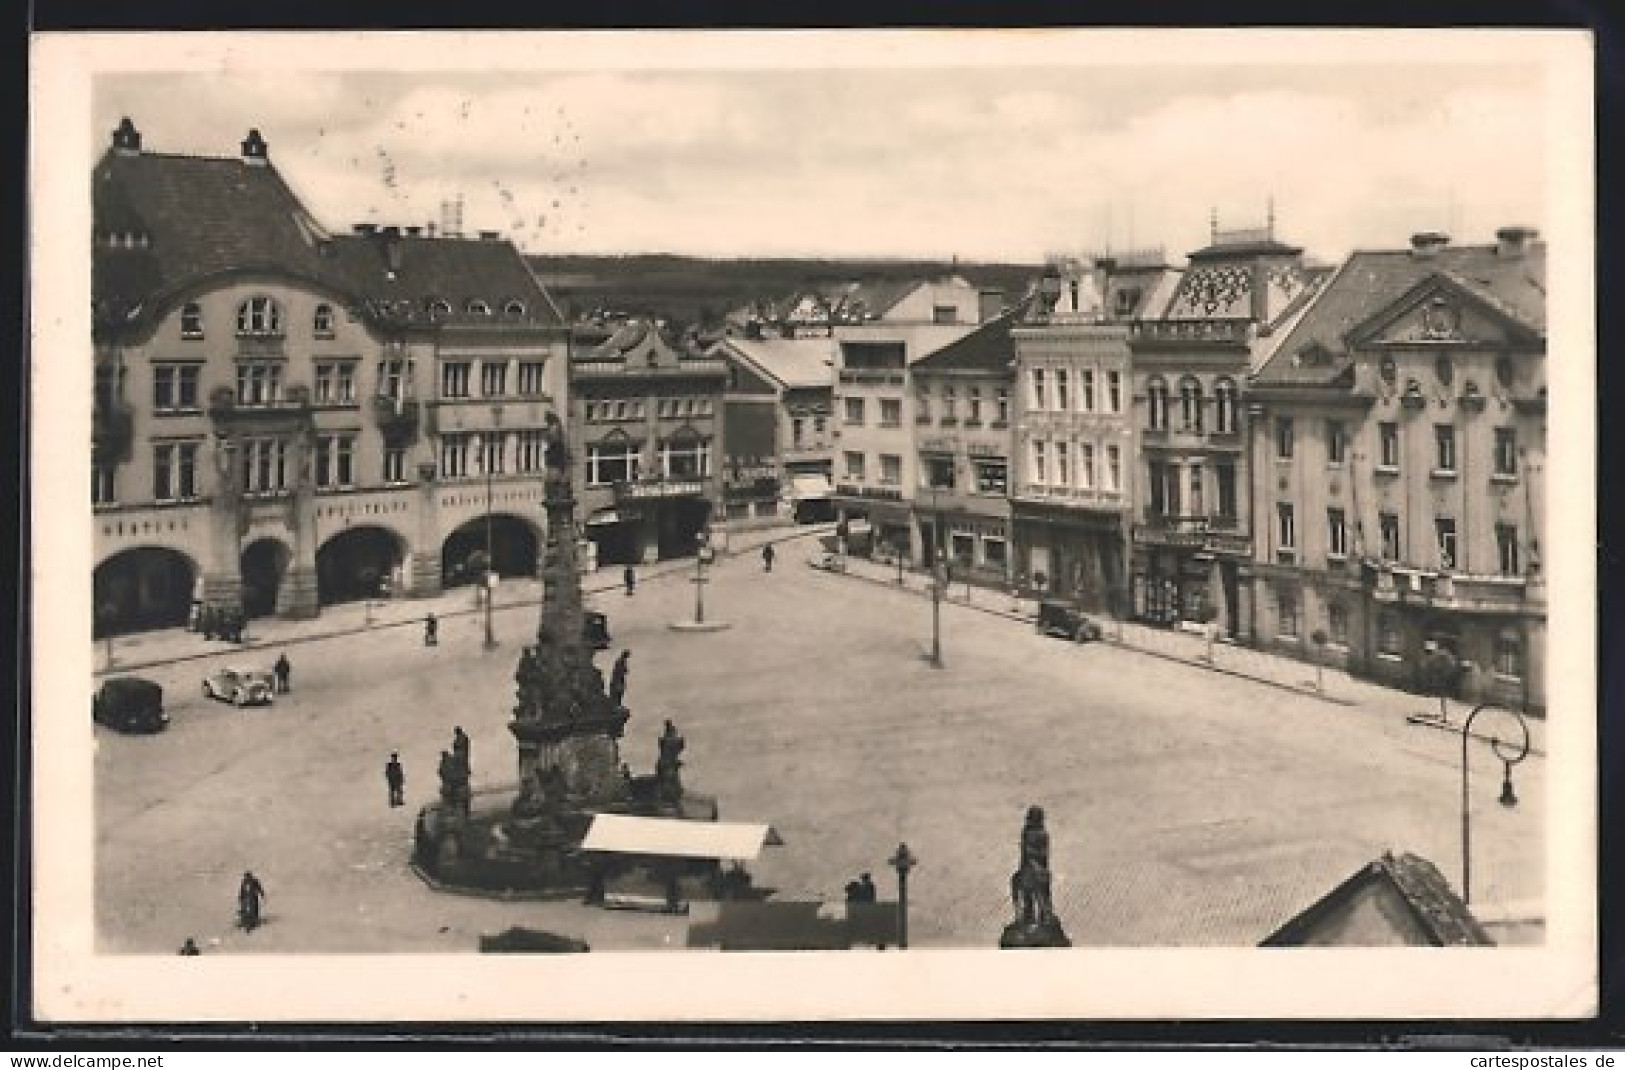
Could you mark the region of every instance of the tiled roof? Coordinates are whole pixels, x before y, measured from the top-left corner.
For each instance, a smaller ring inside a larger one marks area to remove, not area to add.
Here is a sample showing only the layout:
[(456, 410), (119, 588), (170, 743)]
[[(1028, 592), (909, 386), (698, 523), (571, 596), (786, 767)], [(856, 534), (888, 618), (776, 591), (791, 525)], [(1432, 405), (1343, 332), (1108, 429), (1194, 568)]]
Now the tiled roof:
[(942, 371), (980, 371), (992, 374), (1007, 374), (1016, 356), (1011, 334), (1011, 317), (1001, 316), (982, 325), (964, 336), (921, 358), (912, 365), (913, 371), (926, 373)]
[[(1351, 359), (1344, 339), (1349, 331), (1379, 313), (1424, 280), (1436, 275), (1452, 281), (1532, 330), (1543, 334), (1545, 319), (1545, 243), (1533, 243), (1520, 257), (1501, 256), (1495, 246), (1444, 247), (1422, 258), (1407, 250), (1357, 251), (1338, 269), (1300, 319), (1286, 328), (1270, 359), (1261, 366), (1255, 381), (1261, 385), (1311, 385), (1329, 382), (1344, 371)], [(1293, 356), (1316, 344), (1332, 355), (1330, 362), (1307, 365), (1296, 363)]]
[[(411, 302), (409, 320), (455, 323), (481, 322), (486, 320), (556, 326), (564, 323), (560, 313), (511, 242), (411, 236), (345, 235), (333, 239), (329, 277), (385, 315), (403, 301)], [(386, 245), (397, 242), (398, 268), (391, 270)], [(507, 307), (516, 300), (524, 309), (522, 314), (510, 315)], [(471, 310), (470, 302), (484, 302), (490, 314)], [(435, 314), (436, 301), (450, 306), (450, 313)]]
[(837, 344), (829, 338), (749, 340), (729, 339), (722, 344), (787, 388), (798, 388), (828, 386), (833, 383)]
[(1278, 241), (1272, 238), (1262, 238), (1258, 240), (1238, 242), (1218, 242), (1187, 254), (1189, 260), (1194, 261), (1234, 258), (1238, 259), (1269, 255), (1294, 256), (1301, 253), (1302, 249)]

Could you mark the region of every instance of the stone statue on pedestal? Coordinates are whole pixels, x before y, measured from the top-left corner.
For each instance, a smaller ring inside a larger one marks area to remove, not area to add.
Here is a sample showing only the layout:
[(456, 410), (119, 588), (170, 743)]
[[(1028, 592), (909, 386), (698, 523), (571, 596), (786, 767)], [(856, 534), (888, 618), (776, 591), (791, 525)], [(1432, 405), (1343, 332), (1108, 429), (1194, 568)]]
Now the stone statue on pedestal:
[(467, 767), (459, 756), (450, 751), (442, 751), (438, 770), (441, 783), (441, 799), (448, 809), (467, 816), (471, 803), (470, 773)]
[(679, 801), (683, 793), (680, 779), (681, 755), (686, 743), (671, 720), (666, 719), (662, 736), (658, 740), (658, 756), (656, 766), (656, 775), (662, 801), (672, 803)]
[(1005, 929), (1000, 944), (1004, 948), (1069, 947), (1070, 943), (1053, 908), (1049, 859), (1050, 838), (1046, 828), (1044, 810), (1038, 806), (1030, 806), (1020, 837), (1020, 857), (1018, 868), (1011, 876), (1011, 897), (1014, 919)]

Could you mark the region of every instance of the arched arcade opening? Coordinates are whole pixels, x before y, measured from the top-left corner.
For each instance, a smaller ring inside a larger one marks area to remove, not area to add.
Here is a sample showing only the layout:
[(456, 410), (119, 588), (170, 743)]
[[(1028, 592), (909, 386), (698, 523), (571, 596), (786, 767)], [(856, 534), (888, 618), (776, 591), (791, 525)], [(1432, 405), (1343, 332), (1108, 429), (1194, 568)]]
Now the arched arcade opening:
[(245, 614), (250, 618), (270, 616), (276, 612), (279, 594), (291, 556), (291, 551), (283, 542), (274, 538), (260, 538), (243, 549), (240, 560), (240, 572), (242, 583), (242, 602)]
[(488, 539), (495, 572), (502, 577), (534, 577), (537, 573), (541, 547), (540, 535), (535, 525), (520, 517), (509, 514), (492, 514), (489, 518), (482, 516), (466, 522), (451, 533), (442, 544), (441, 563), (442, 585), (449, 588), (477, 582), (484, 568)]
[(98, 637), (185, 625), (189, 617), (197, 578), (197, 568), (187, 555), (171, 548), (141, 547), (118, 552), (95, 568), (93, 575), (94, 634)]
[(399, 574), (406, 551), (404, 540), (388, 529), (372, 526), (349, 528), (327, 540), (317, 552), (316, 561), (319, 603), (325, 605), (382, 597), (390, 593)]

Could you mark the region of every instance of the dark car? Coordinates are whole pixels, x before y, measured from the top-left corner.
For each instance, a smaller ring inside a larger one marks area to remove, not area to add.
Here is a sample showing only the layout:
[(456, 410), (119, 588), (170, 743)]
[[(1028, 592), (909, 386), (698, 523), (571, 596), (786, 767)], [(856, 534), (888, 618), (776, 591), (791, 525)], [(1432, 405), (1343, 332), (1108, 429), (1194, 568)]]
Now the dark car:
[(607, 616), (601, 612), (588, 610), (583, 612), (583, 639), (590, 643), (597, 650), (607, 649), (611, 644), (612, 640), (607, 625)]
[(163, 688), (155, 682), (139, 677), (122, 677), (105, 680), (93, 698), (93, 721), (126, 733), (155, 733), (163, 730), (170, 720), (163, 708)]
[(1075, 607), (1064, 602), (1047, 600), (1040, 603), (1036, 625), (1037, 631), (1041, 634), (1081, 642), (1101, 640), (1103, 633), (1100, 626)]

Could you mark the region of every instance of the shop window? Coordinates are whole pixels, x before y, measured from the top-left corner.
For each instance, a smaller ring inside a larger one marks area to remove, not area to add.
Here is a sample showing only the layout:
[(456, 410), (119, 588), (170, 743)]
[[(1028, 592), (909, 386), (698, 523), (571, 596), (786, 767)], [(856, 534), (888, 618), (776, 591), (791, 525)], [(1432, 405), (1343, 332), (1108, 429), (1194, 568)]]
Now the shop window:
[(1006, 461), (1001, 460), (976, 460), (975, 465), (977, 488), (979, 493), (1003, 495), (1008, 491), (1008, 466)]
[(635, 481), (640, 477), (641, 451), (637, 444), (625, 441), (592, 443), (588, 448), (587, 465), (587, 482), (593, 486), (605, 486), (613, 483)]

